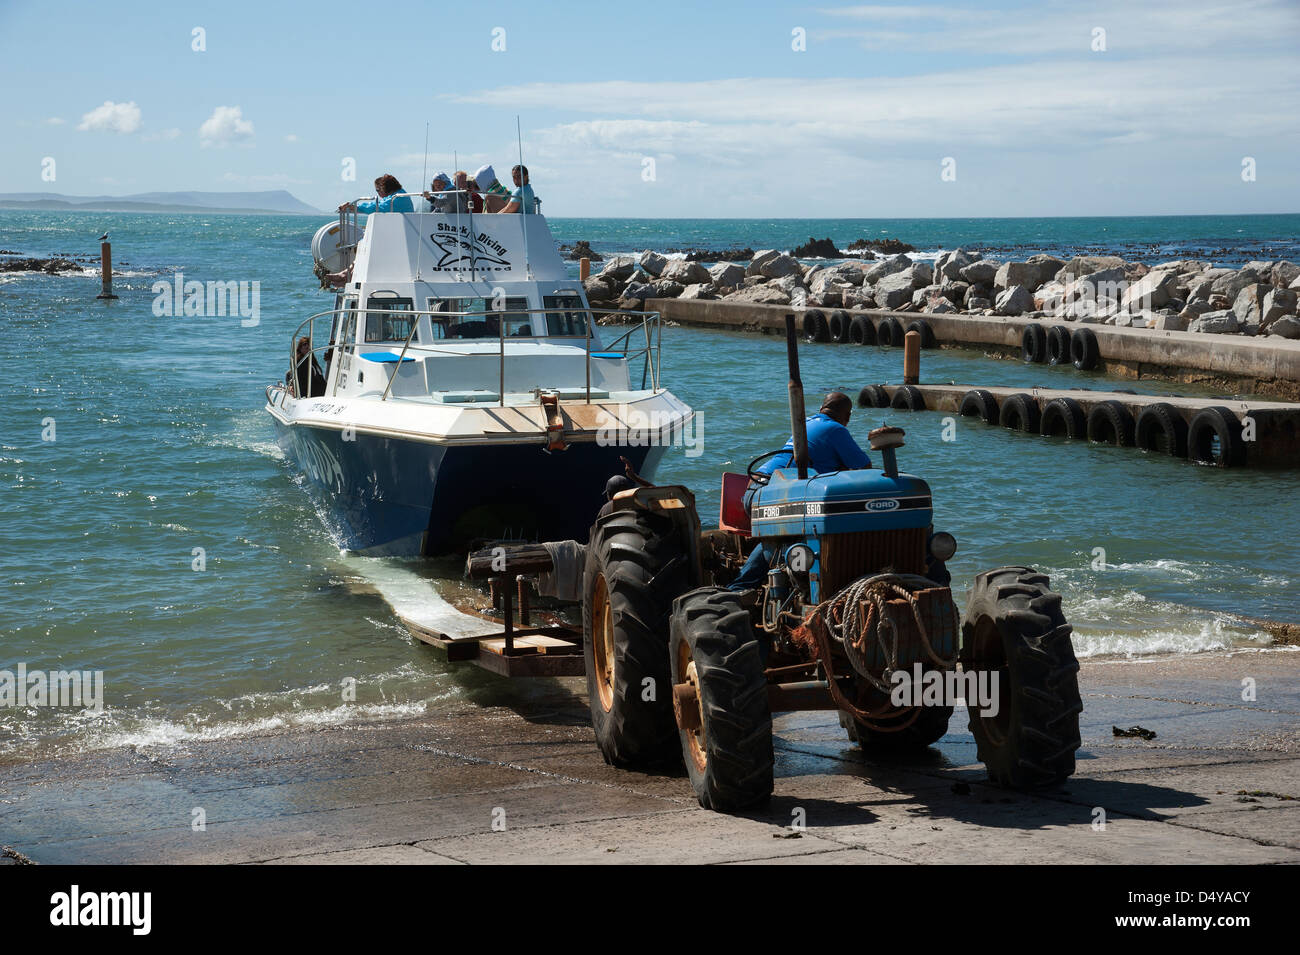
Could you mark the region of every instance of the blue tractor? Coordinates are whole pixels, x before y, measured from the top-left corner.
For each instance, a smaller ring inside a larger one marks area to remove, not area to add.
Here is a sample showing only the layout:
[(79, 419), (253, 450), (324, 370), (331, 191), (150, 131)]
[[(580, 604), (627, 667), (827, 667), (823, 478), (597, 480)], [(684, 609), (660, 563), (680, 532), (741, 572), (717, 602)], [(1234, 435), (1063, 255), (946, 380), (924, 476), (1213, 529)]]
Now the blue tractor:
[[(593, 724), (601, 754), (613, 765), (642, 769), (684, 761), (698, 799), (704, 807), (731, 812), (763, 802), (773, 789), (772, 713), (834, 708), (850, 738), (867, 751), (922, 750), (946, 734), (955, 701), (965, 701), (980, 757), (994, 782), (1014, 789), (1055, 785), (1074, 772), (1081, 706), (1069, 626), (1047, 576), (1027, 567), (1003, 567), (977, 575), (961, 622), (945, 564), (957, 548), (952, 535), (934, 531), (932, 493), (924, 480), (898, 471), (896, 456), (905, 436), (902, 428), (880, 427), (868, 436), (883, 468), (819, 474), (809, 469), (793, 315), (787, 319), (794, 462), (767, 476), (752, 462), (746, 475), (725, 476), (720, 528), (702, 534), (693, 496), (684, 486), (640, 487), (617, 494), (592, 528), (584, 572), (584, 652)], [(769, 567), (763, 587), (738, 593), (727, 588), (745, 552), (761, 545)], [(746, 510), (738, 491), (752, 498)]]

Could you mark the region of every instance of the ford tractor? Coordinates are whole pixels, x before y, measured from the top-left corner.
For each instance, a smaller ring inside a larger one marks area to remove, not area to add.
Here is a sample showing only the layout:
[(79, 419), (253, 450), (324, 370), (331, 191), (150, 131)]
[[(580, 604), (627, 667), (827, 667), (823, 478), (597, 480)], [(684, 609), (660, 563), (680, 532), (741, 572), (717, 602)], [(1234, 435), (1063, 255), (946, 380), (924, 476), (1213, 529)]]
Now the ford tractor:
[[(953, 535), (934, 531), (932, 491), (924, 479), (898, 471), (897, 452), (904, 445), (902, 428), (878, 427), (868, 437), (879, 468), (820, 473), (810, 469), (793, 315), (786, 324), (793, 453), (789, 465), (763, 474), (756, 458), (745, 475), (724, 475), (720, 528), (702, 533), (694, 498), (686, 487), (642, 485), (616, 494), (592, 527), (583, 576), (583, 642), (591, 713), (597, 743), (607, 763), (643, 769), (684, 764), (701, 806), (732, 812), (765, 802), (774, 786), (773, 713), (835, 709), (850, 739), (869, 752), (920, 750), (944, 737), (956, 703), (965, 702), (979, 757), (994, 783), (1015, 789), (1056, 785), (1074, 772), (1082, 708), (1070, 628), (1047, 576), (1025, 566), (999, 567), (976, 576), (961, 620), (944, 564), (957, 550)], [(762, 547), (769, 568), (762, 586), (738, 592), (726, 588), (753, 547)]]

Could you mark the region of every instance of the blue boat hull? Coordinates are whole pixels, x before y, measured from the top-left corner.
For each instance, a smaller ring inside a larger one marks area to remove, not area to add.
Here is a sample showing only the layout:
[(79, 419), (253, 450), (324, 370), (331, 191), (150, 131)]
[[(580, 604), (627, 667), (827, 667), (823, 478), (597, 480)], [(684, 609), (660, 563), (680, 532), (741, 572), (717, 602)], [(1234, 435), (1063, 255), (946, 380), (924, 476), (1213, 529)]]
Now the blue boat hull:
[(486, 445), (450, 447), (356, 432), (353, 440), (343, 441), (343, 432), (302, 425), (286, 425), (276, 420), (277, 441), (288, 458), (303, 471), (326, 502), (332, 531), (341, 548), (370, 556), (419, 556), (459, 552), (478, 539), (585, 540), (602, 501), (605, 482), (624, 470), (619, 456), (627, 457), (641, 476), (651, 478), (665, 450), (662, 446), (627, 447), (575, 444), (561, 452), (547, 453), (538, 445)]

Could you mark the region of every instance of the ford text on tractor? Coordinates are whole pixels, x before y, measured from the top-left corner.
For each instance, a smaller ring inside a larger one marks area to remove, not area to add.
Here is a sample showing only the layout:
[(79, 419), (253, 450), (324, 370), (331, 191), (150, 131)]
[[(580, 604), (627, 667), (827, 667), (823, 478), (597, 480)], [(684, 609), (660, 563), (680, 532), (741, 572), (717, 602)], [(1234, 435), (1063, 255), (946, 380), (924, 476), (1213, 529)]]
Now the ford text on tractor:
[[(888, 426), (871, 431), (870, 442), (884, 468), (818, 473), (810, 469), (793, 316), (787, 318), (793, 465), (763, 475), (752, 462), (747, 475), (725, 475), (720, 529), (702, 533), (693, 494), (682, 486), (644, 486), (621, 492), (592, 528), (583, 577), (583, 634), (591, 713), (598, 745), (607, 763), (641, 769), (684, 762), (697, 797), (704, 807), (729, 812), (764, 802), (774, 789), (772, 713), (835, 708), (850, 738), (867, 751), (924, 749), (946, 734), (955, 697), (967, 700), (970, 730), (993, 783), (1024, 789), (1057, 784), (1074, 773), (1081, 705), (1070, 626), (1047, 576), (1023, 565), (996, 568), (977, 575), (961, 621), (944, 563), (957, 549), (952, 535), (933, 532), (931, 490), (925, 481), (896, 468), (904, 430)], [(763, 547), (770, 567), (762, 588), (736, 593), (724, 587), (753, 546)], [(740, 500), (747, 487), (756, 487), (748, 512)]]

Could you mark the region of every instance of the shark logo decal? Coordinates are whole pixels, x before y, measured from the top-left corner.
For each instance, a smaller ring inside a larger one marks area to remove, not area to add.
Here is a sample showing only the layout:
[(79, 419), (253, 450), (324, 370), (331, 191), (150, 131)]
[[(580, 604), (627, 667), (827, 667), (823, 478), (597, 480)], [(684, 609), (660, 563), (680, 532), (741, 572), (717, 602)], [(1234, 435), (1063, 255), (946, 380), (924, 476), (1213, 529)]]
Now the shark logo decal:
[(501, 257), (505, 252), (505, 248), (498, 245), (497, 249), (487, 249), (482, 242), (449, 234), (434, 234), (429, 237), (434, 245), (442, 254), (442, 258), (432, 266), (436, 269), (461, 269), (462, 264), (480, 269), (507, 270), (511, 268), (510, 260)]

